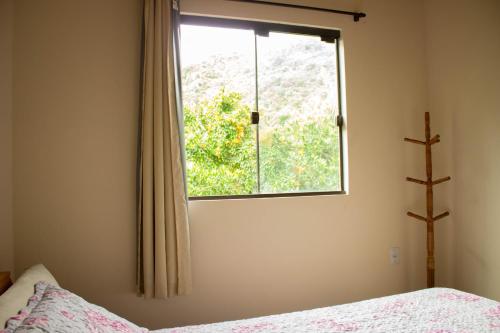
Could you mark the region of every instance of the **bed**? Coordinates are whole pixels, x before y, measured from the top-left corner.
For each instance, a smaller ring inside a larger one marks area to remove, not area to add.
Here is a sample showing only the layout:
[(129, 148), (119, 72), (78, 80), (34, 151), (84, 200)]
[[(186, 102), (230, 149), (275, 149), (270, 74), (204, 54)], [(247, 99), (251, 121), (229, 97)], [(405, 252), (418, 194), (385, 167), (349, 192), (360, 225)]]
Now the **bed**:
[(267, 333), (290, 332), (298, 333), (311, 332), (396, 332), (455, 333), (500, 332), (500, 303), (474, 295), (447, 288), (433, 288), (413, 292), (342, 305), (250, 319), (203, 325), (160, 330), (156, 333)]
[[(87, 302), (80, 297), (58, 286), (56, 280), (40, 265), (35, 269), (36, 274), (27, 278), (24, 274), (4, 295), (0, 296), (0, 320), (6, 320), (6, 326), (0, 333), (67, 332), (116, 332), (143, 333), (147, 332), (166, 333), (254, 333), (357, 332), (382, 332), (465, 333), (500, 332), (500, 303), (471, 294), (448, 288), (434, 288), (347, 304), (290, 313), (203, 325), (170, 328), (152, 331), (138, 326), (96, 305)], [(22, 289), (20, 297), (15, 296)], [(14, 307), (20, 308), (14, 311)]]

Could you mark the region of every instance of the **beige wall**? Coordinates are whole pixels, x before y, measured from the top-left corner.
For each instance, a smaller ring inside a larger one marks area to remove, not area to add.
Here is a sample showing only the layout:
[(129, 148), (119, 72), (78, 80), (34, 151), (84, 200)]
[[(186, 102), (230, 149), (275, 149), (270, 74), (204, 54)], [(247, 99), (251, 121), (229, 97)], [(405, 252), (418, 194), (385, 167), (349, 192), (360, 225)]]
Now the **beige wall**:
[(454, 247), (453, 247), (455, 286), (461, 289), (499, 300), (500, 296), (500, 262), (498, 256), (500, 252), (500, 243), (497, 238), (500, 233), (500, 40), (500, 21), (498, 15), (500, 11), (500, 2), (496, 0), (473, 1), (469, 0), (429, 0), (427, 4), (427, 50), (429, 86), (429, 102), (432, 111), (439, 116), (451, 137), (442, 147), (451, 153), (452, 186)]
[[(164, 301), (139, 299), (134, 294), (135, 248), (135, 177), (137, 122), (140, 63), (140, 5), (138, 0), (77, 1), (55, 0), (17, 0), (15, 6), (14, 155), (16, 272), (38, 262), (44, 262), (65, 287), (134, 321), (152, 328), (232, 319), (322, 306), (396, 293), (424, 286), (424, 225), (411, 222), (404, 215), (407, 208), (420, 204), (423, 193), (404, 183), (404, 175), (422, 172), (422, 167), (407, 163), (421, 155), (402, 143), (402, 137), (422, 133), (414, 120), (427, 106), (422, 22), (424, 9), (421, 2), (408, 0), (324, 1), (323, 4), (367, 11), (369, 17), (356, 24), (348, 17), (238, 4), (219, 0), (184, 0), (182, 9), (187, 12), (249, 17), (339, 28), (343, 31), (346, 61), (350, 193), (346, 196), (335, 196), (195, 202), (190, 205), (194, 286), (193, 295)], [(389, 262), (389, 246), (401, 247), (401, 264), (392, 266)], [(440, 276), (440, 284), (447, 284), (447, 276)]]
[(13, 0), (0, 0), (0, 271), (12, 271), (14, 266), (13, 249), (12, 201), (12, 73), (13, 37)]

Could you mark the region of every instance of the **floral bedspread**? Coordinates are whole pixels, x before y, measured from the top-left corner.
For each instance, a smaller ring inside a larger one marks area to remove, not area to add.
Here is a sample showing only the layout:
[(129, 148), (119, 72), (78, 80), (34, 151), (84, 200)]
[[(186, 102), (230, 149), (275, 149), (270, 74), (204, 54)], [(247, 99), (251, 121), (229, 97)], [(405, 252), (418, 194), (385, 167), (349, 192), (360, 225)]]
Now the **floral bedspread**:
[(310, 310), (256, 318), (251, 319), (151, 331), (133, 324), (96, 305), (87, 302), (80, 297), (57, 286), (53, 286), (40, 281), (35, 288), (35, 293), (29, 300), (28, 305), (15, 316), (8, 319), (5, 329), (0, 329), (0, 333), (45, 333), (49, 332), (68, 333), (84, 332), (99, 333), (145, 333), (149, 332), (162, 333), (303, 333), (364, 332), (411, 333), (419, 332), (426, 333), (463, 333), (500, 332), (500, 303), (485, 298), (451, 289), (435, 288), (348, 304)]
[(38, 282), (35, 286), (35, 293), (28, 301), (28, 305), (20, 311), (17, 315), (10, 318), (7, 322), (5, 328), (0, 329), (0, 333), (95, 333), (148, 333), (147, 329), (139, 327), (116, 315), (99, 306), (89, 303), (80, 297), (68, 291), (57, 286), (50, 285), (45, 282)]
[(452, 289), (435, 288), (348, 304), (310, 310), (235, 321), (224, 322), (212, 324), (157, 330), (156, 333), (294, 333), (313, 332), (317, 333), (348, 332), (372, 332), (411, 333), (415, 332), (432, 333), (465, 333), (500, 332), (500, 303), (484, 298)]

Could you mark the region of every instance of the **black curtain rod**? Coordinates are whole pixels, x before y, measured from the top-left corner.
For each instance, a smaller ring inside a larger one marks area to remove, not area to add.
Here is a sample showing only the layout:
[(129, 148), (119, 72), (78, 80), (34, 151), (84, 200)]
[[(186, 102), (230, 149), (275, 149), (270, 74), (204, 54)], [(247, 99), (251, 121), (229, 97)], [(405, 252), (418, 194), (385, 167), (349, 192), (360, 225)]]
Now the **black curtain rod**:
[(303, 9), (311, 10), (320, 11), (338, 14), (344, 15), (348, 15), (353, 16), (354, 21), (357, 22), (361, 18), (366, 17), (366, 14), (362, 12), (354, 12), (332, 9), (324, 8), (293, 4), (285, 3), (272, 2), (268, 1), (252, 0), (229, 0), (227, 1), (239, 2), (268, 5), (284, 7), (290, 8)]

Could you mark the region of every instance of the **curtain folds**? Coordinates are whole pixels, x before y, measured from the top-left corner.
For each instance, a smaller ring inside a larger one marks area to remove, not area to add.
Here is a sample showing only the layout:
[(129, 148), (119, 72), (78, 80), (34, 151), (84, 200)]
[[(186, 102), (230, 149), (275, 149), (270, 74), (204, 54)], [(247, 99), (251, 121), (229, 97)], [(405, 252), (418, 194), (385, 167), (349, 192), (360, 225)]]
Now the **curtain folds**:
[(137, 277), (138, 293), (148, 298), (164, 298), (172, 296), (189, 294), (191, 290), (191, 277), (190, 246), (186, 190), (183, 163), (182, 132), (179, 125), (182, 124), (182, 111), (180, 101), (180, 93), (176, 54), (178, 49), (175, 45), (178, 39), (177, 1), (167, 0), (144, 0), (144, 23), (141, 131), (141, 138), (139, 162), (138, 243), (138, 258)]

